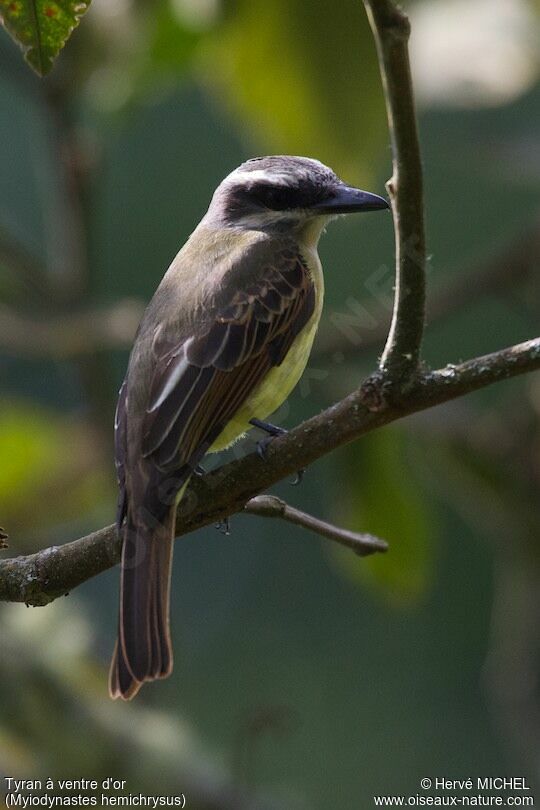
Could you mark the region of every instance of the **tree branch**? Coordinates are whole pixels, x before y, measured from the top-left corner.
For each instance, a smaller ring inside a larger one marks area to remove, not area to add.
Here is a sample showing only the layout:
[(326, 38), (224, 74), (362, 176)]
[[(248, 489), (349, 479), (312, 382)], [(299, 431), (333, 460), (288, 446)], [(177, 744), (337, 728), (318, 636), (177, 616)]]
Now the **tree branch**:
[(407, 16), (389, 0), (364, 0), (377, 48), (384, 91), (393, 156), (393, 174), (387, 185), (391, 201), (394, 220), (396, 245), (396, 283), (393, 316), (385, 348), (380, 363), (380, 368), (389, 378), (392, 388), (401, 391), (411, 384), (418, 369), (425, 317), (425, 267), (426, 259), (422, 171), (408, 52), (410, 25)]
[(326, 522), (287, 504), (284, 500), (272, 495), (259, 495), (248, 501), (244, 508), (244, 512), (263, 517), (279, 518), (309, 530), (352, 550), (359, 556), (367, 556), (377, 552), (385, 552), (388, 548), (387, 542), (370, 534), (353, 532)]
[[(420, 374), (398, 403), (386, 397), (387, 383), (385, 374), (376, 374), (343, 400), (298, 426), (285, 435), (276, 437), (268, 446), (265, 462), (255, 453), (227, 464), (201, 478), (192, 479), (178, 510), (176, 529), (177, 535), (182, 535), (243, 510), (250, 500), (282, 479), (344, 444), (407, 415), (444, 403), (499, 381), (540, 369), (540, 338), (531, 340), (458, 365)], [(44, 605), (117, 563), (120, 555), (120, 543), (114, 526), (108, 526), (87, 536), (58, 547), (49, 548), (29, 556), (0, 561), (0, 601), (24, 602), (33, 605)]]
[(82, 312), (61, 313), (52, 318), (29, 317), (18, 313), (6, 306), (0, 305), (0, 349), (23, 356), (38, 357), (52, 357), (66, 359), (94, 353), (104, 349), (127, 348), (131, 345), (144, 308), (140, 302), (132, 299), (123, 299), (110, 306), (104, 306), (97, 310)]

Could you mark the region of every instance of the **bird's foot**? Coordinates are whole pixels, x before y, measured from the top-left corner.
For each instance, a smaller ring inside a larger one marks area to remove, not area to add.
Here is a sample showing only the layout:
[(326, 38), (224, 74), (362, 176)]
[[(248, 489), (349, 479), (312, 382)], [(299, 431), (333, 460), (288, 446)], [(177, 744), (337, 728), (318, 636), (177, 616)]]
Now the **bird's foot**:
[(263, 460), (267, 460), (267, 449), (272, 439), (277, 436), (286, 434), (289, 432), (284, 428), (280, 427), (264, 421), (254, 418), (249, 421), (251, 425), (269, 434), (264, 438), (258, 441), (257, 442), (257, 453)]
[[(269, 434), (257, 443), (257, 452), (261, 459), (267, 461), (267, 449), (272, 440), (277, 436), (287, 434), (288, 430), (268, 422), (254, 418), (249, 421), (251, 425)], [(295, 486), (302, 482), (305, 472), (305, 467), (296, 472), (295, 479), (290, 483)]]

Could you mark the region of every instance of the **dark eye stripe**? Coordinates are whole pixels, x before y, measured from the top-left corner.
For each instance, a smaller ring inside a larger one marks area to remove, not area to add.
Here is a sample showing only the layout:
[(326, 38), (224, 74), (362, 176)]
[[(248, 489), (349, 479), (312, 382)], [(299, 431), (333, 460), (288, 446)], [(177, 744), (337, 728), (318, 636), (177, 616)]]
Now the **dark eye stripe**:
[(246, 192), (246, 196), (260, 204), (272, 210), (283, 210), (307, 207), (316, 201), (318, 189), (311, 186), (307, 188), (282, 186), (265, 183), (255, 183)]
[(273, 184), (267, 181), (255, 181), (251, 184), (232, 187), (228, 192), (224, 202), (224, 209), (228, 218), (233, 220), (246, 214), (256, 212), (257, 210), (286, 211), (298, 209), (308, 209), (316, 203), (331, 195), (332, 191), (326, 185), (315, 182), (299, 184), (288, 186)]
[(273, 186), (269, 184), (261, 183), (253, 185), (246, 190), (246, 195), (247, 199), (272, 210), (285, 210), (295, 207), (295, 197), (296, 199), (295, 189), (285, 187)]

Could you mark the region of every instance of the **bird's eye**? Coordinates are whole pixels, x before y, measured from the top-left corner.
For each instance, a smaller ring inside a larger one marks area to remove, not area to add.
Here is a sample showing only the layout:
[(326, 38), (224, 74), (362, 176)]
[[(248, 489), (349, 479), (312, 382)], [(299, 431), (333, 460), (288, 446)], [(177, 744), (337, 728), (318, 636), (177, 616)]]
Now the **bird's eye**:
[(295, 198), (294, 190), (290, 188), (260, 184), (251, 189), (251, 195), (260, 205), (273, 210), (283, 210), (293, 208), (297, 205)]

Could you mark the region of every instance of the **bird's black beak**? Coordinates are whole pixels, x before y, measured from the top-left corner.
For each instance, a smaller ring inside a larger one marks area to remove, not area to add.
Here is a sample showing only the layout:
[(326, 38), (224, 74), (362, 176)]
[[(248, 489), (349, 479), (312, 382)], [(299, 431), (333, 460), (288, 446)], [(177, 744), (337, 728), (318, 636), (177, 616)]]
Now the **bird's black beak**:
[(387, 209), (391, 208), (388, 201), (381, 196), (341, 184), (335, 190), (332, 196), (310, 207), (316, 214), (340, 214)]

